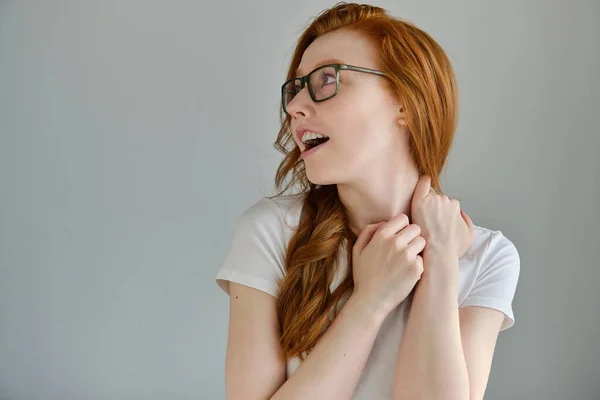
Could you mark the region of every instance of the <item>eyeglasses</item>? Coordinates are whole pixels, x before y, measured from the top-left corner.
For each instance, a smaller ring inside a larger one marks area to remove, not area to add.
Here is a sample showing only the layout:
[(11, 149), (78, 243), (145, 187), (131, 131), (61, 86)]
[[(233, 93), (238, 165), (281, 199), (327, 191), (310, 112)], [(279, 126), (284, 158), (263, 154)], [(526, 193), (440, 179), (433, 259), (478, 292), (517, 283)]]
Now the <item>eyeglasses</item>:
[(338, 93), (339, 87), (340, 70), (347, 70), (380, 75), (386, 77), (386, 74), (378, 70), (350, 65), (344, 64), (328, 64), (316, 68), (304, 77), (293, 78), (285, 82), (282, 86), (282, 103), (284, 111), (287, 113), (287, 106), (303, 88), (307, 84), (311, 99), (315, 102), (321, 102), (332, 98)]

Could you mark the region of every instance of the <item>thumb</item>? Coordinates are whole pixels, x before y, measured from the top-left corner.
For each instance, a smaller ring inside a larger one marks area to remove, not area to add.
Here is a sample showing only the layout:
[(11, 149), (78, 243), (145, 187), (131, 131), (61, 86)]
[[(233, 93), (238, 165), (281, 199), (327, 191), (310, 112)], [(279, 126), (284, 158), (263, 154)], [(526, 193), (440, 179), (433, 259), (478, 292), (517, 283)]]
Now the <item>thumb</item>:
[(470, 233), (473, 234), (474, 230), (474, 225), (470, 217), (461, 209), (461, 215), (466, 223), (468, 227)]
[(381, 225), (382, 225), (387, 221), (384, 221), (373, 224), (370, 224), (365, 226), (360, 233), (355, 243), (353, 250), (356, 253), (360, 254), (366, 246), (370, 241), (375, 233)]
[(461, 215), (469, 228), (469, 230), (472, 230), (473, 228), (473, 223), (470, 217), (461, 209), (460, 211)]
[(422, 175), (419, 179), (414, 191), (412, 201), (413, 203), (426, 197), (430, 193), (431, 187), (431, 180), (430, 176), (426, 175)]

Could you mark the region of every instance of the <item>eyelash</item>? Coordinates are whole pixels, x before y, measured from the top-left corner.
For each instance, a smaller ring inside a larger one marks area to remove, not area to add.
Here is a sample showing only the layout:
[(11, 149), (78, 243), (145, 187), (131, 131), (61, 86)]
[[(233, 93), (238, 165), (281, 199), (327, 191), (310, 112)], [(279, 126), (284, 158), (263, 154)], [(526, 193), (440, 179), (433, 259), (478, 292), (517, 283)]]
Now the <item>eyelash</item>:
[(335, 82), (335, 75), (332, 75), (328, 74), (324, 71), (322, 71), (321, 74), (321, 78), (331, 77)]
[[(335, 83), (335, 80), (336, 76), (334, 75), (328, 74), (323, 71), (322, 73), (321, 71), (321, 79), (328, 77), (333, 79), (333, 82), (329, 83), (331, 84)], [(340, 77), (339, 82), (342, 82), (342, 80)]]
[[(336, 76), (325, 73), (325, 71), (324, 71), (322, 72), (321, 73), (321, 78), (323, 78), (325, 76), (333, 78), (334, 82), (336, 77)], [(344, 81), (340, 75), (339, 81), (340, 83)], [(299, 91), (299, 88), (296, 88), (297, 91)]]

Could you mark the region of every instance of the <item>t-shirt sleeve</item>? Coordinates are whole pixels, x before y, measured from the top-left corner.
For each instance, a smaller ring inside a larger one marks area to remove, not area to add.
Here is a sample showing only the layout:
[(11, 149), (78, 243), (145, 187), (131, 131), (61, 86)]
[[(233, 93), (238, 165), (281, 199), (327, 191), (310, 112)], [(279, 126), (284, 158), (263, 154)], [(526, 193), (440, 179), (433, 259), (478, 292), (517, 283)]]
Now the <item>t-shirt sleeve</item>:
[(259, 201), (244, 211), (237, 221), (229, 251), (216, 276), (216, 284), (229, 295), (229, 283), (234, 282), (255, 288), (276, 297), (279, 283), (284, 275), (284, 222), (280, 208), (270, 199), (262, 197)]
[(500, 331), (506, 330), (514, 325), (515, 320), (512, 305), (520, 272), (520, 257), (517, 249), (514, 244), (499, 231), (493, 231), (483, 254), (479, 272), (472, 288), (461, 305), (461, 307), (472, 306), (480, 306), (500, 310), (505, 316)]

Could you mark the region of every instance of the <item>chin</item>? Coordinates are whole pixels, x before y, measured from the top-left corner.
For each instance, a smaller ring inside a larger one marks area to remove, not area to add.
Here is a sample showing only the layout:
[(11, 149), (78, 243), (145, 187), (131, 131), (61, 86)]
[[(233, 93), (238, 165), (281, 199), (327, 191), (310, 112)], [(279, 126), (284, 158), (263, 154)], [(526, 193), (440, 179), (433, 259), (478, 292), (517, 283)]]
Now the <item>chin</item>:
[(333, 177), (326, 173), (316, 173), (313, 171), (309, 171), (307, 168), (306, 174), (308, 179), (312, 184), (317, 185), (329, 185), (337, 183), (337, 180), (333, 179)]
[(308, 179), (312, 184), (317, 185), (329, 185), (336, 184), (343, 180), (343, 177), (336, 173), (330, 170), (326, 170), (322, 169), (318, 171), (313, 170), (307, 167), (306, 171), (306, 175)]

